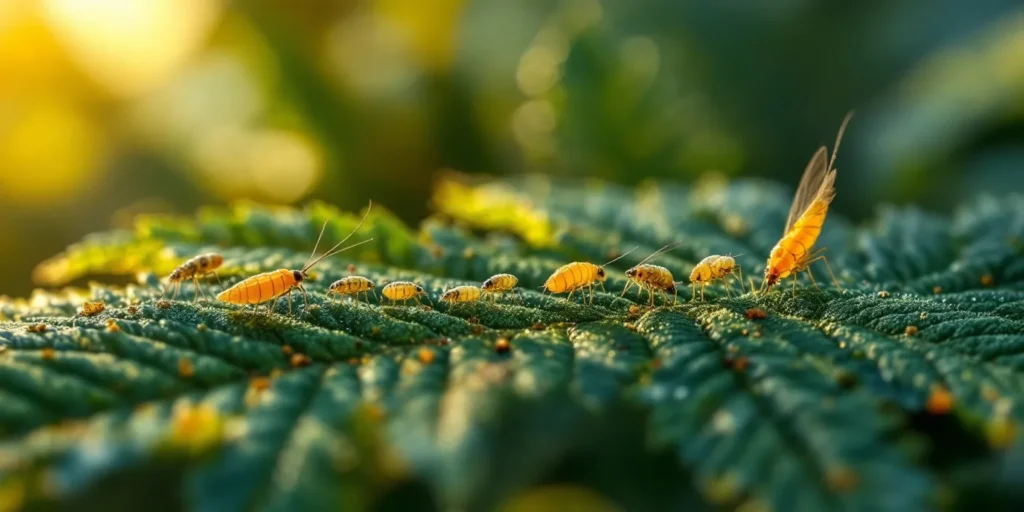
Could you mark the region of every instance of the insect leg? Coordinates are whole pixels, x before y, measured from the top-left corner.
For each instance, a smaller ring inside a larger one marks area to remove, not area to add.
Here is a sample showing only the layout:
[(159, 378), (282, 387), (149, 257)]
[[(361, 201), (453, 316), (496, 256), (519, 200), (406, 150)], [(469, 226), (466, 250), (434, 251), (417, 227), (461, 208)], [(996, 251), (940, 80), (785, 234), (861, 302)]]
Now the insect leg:
[(725, 289), (727, 293), (727, 298), (731, 298), (731, 294), (729, 288), (728, 281), (727, 277), (726, 277), (722, 279), (724, 284)]
[(632, 280), (628, 280), (626, 284), (620, 297), (624, 297), (626, 293), (633, 283), (633, 281)]
[(835, 276), (830, 266), (826, 257), (822, 255), (814, 258), (808, 262), (808, 265), (819, 260), (824, 262), (829, 273), (832, 279), (835, 286), (841, 290), (842, 288)]
[(292, 290), (290, 287), (286, 293), (288, 299), (289, 309), (289, 316), (291, 316), (293, 311)]
[(704, 302), (705, 298), (704, 292), (705, 292), (706, 283), (702, 281), (700, 290), (701, 294), (701, 302)]
[(793, 277), (793, 285), (792, 289), (793, 297), (796, 297), (796, 293), (798, 280), (798, 273), (794, 273), (792, 277)]
[(307, 309), (308, 310), (309, 305), (308, 302), (308, 295), (306, 291), (302, 285), (299, 285), (298, 287), (300, 291), (301, 291), (303, 295), (304, 305), (304, 313)]
[(820, 292), (820, 289), (817, 284), (810, 267), (809, 266), (805, 269), (806, 271), (808, 276), (815, 288), (819, 290)]
[(381, 301), (379, 297), (374, 290), (371, 289), (370, 291), (372, 291), (375, 298), (379, 305)]
[(215, 271), (211, 273), (216, 277), (218, 283), (218, 287), (223, 291), (223, 285), (221, 279), (220, 281), (219, 274)]
[(174, 292), (171, 300), (175, 300), (180, 290), (181, 283), (182, 282), (178, 281), (175, 283)]
[(193, 303), (198, 302), (200, 291), (199, 281), (197, 275), (193, 275), (192, 279), (194, 288), (194, 298)]
[(746, 292), (745, 288), (744, 287), (744, 282), (741, 267), (737, 265), (736, 268), (738, 275), (736, 276), (741, 286), (741, 292), (745, 294)]

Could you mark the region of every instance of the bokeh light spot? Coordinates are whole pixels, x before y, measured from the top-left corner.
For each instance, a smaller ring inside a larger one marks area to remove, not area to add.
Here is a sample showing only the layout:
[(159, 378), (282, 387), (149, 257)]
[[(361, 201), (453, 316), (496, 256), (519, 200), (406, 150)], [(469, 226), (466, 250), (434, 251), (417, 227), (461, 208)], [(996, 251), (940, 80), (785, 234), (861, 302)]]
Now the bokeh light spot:
[(58, 39), (62, 41), (71, 57), (96, 81), (114, 95), (131, 97), (162, 82), (182, 64), (202, 42), (218, 18), (222, 8), (222, 2), (218, 0), (42, 0), (45, 16)]
[(0, 182), (0, 197), (24, 204), (50, 204), (72, 197), (97, 175), (100, 169), (101, 148), (102, 142), (97, 135), (101, 130), (86, 114), (72, 104), (52, 98), (48, 100), (28, 100), (14, 109), (14, 115), (0, 117)]

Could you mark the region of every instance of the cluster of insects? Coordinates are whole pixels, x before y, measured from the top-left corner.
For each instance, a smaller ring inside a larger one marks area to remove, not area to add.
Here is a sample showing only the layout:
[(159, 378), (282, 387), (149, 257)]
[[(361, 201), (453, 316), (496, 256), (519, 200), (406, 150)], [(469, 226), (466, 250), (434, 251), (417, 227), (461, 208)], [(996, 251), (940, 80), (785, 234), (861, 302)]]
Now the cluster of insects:
[[(831, 202), (835, 196), (835, 158), (851, 113), (844, 118), (831, 153), (823, 146), (818, 149), (805, 169), (794, 197), (782, 236), (770, 253), (759, 292), (763, 293), (788, 277), (793, 277), (793, 289), (795, 294), (798, 274), (804, 271), (817, 287), (810, 265), (819, 261), (824, 263), (836, 287), (840, 286), (824, 255), (825, 248), (812, 250), (820, 234)], [(304, 281), (308, 279), (308, 271), (324, 259), (372, 240), (368, 239), (340, 248), (364, 224), (373, 202), (353, 231), (321, 256), (315, 255), (327, 224), (322, 227), (313, 251), (301, 269), (280, 269), (248, 277), (218, 294), (216, 299), (230, 304), (259, 306), (271, 302), (270, 311), (274, 310), (278, 300), (287, 295), (290, 313), (292, 308), (291, 292), (296, 289), (302, 292), (304, 303), (308, 304)], [(585, 262), (574, 262), (558, 267), (542, 285), (543, 292), (554, 294), (568, 293), (568, 300), (578, 291), (592, 303), (596, 286), (603, 288), (608, 276), (605, 267), (633, 252), (635, 247), (602, 265)], [(668, 268), (649, 263), (653, 258), (678, 246), (680, 242), (673, 242), (659, 249), (624, 273), (628, 280), (622, 296), (634, 285), (638, 288), (638, 297), (642, 299), (645, 290), (652, 308), (659, 293), (667, 301), (669, 293), (677, 302), (677, 282)], [(746, 293), (741, 268), (732, 255), (710, 255), (697, 263), (690, 274), (691, 300), (704, 300), (705, 287), (716, 281), (722, 281), (727, 295), (731, 297), (728, 277), (735, 276), (742, 292)], [(450, 307), (487, 299), (493, 301), (506, 295), (518, 293), (518, 277), (504, 272), (490, 277), (479, 286), (466, 285), (445, 290), (439, 299)], [(220, 254), (209, 253), (190, 258), (167, 277), (176, 298), (182, 282), (191, 280), (195, 289), (194, 302), (201, 296), (200, 279), (217, 272), (224, 260)], [(368, 302), (370, 293), (380, 302), (374, 281), (362, 276), (349, 276), (333, 282), (328, 289), (329, 294), (341, 297), (350, 296), (358, 307), (361, 294)], [(393, 304), (413, 302), (420, 304), (420, 297), (430, 300), (427, 291), (419, 284), (408, 281), (390, 282), (381, 289), (381, 295)]]

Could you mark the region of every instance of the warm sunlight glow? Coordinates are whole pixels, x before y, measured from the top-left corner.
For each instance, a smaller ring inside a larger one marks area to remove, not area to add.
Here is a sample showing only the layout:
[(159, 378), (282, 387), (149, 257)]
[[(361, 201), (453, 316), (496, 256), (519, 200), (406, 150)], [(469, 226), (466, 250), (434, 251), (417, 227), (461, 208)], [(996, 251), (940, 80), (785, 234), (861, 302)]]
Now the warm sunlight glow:
[(120, 96), (133, 96), (162, 82), (201, 44), (221, 12), (222, 4), (219, 0), (43, 0), (44, 15), (72, 58), (95, 80), (113, 94)]
[(98, 137), (99, 127), (79, 109), (63, 101), (30, 100), (14, 109), (14, 116), (0, 116), (0, 156), (0, 199), (25, 204), (51, 203), (67, 199), (77, 193), (85, 183), (94, 178), (99, 166), (101, 142)]

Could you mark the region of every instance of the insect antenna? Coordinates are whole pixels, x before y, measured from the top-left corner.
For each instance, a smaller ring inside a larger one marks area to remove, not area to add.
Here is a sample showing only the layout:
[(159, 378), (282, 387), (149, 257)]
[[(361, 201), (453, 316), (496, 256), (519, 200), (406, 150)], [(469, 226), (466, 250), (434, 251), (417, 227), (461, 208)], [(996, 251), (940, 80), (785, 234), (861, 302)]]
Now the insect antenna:
[(833, 169), (835, 160), (838, 152), (839, 147), (847, 125), (853, 115), (853, 111), (849, 111), (844, 118), (838, 133), (832, 152), (828, 168), (829, 170)]
[(637, 264), (637, 266), (642, 265), (656, 256), (674, 248), (678, 246), (683, 242), (680, 241), (676, 241), (668, 244), (659, 249)]
[(621, 259), (628, 255), (632, 252), (636, 250), (639, 246), (636, 246), (631, 249), (625, 253), (609, 261), (602, 265), (600, 267), (604, 267)]
[[(343, 239), (322, 255), (314, 260), (308, 261), (302, 268), (303, 273), (314, 266), (324, 259), (328, 257), (366, 242), (372, 241), (372, 238), (364, 241), (344, 248), (339, 250), (338, 248), (350, 238), (355, 232), (359, 230), (367, 218), (372, 206), (372, 199), (363, 217), (355, 228)], [(310, 258), (312, 259), (320, 240), (318, 236), (317, 246), (315, 246)], [(327, 224), (326, 221), (320, 233), (321, 238)]]

